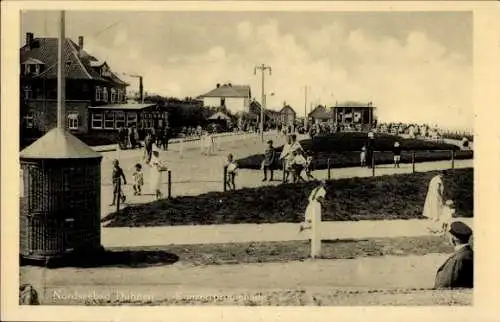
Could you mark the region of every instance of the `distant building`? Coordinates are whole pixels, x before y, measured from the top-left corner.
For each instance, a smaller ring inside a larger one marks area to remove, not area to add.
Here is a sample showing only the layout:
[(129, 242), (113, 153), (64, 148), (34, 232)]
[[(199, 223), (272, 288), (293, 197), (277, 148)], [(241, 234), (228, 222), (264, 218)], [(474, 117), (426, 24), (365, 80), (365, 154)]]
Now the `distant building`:
[(334, 123), (338, 125), (347, 126), (357, 127), (365, 130), (371, 128), (376, 121), (376, 108), (372, 102), (365, 103), (348, 101), (348, 102), (337, 103), (333, 108)]
[(326, 123), (330, 123), (332, 122), (334, 117), (333, 115), (333, 111), (324, 106), (320, 105), (317, 105), (308, 115), (309, 119), (313, 124)]
[(244, 112), (248, 113), (251, 101), (251, 90), (249, 85), (235, 85), (230, 83), (226, 84), (217, 84), (215, 89), (197, 97), (202, 100), (205, 107), (224, 107), (233, 114)]
[(284, 104), (283, 108), (279, 111), (279, 121), (282, 126), (289, 126), (287, 125), (294, 126), (296, 119), (296, 113), (294, 109), (289, 105), (285, 103)]
[[(99, 60), (84, 50), (84, 38), (80, 36), (77, 44), (67, 37), (63, 49), (64, 53), (66, 97), (65, 106), (65, 118), (67, 129), (74, 133), (86, 133), (92, 131), (102, 131), (115, 130), (122, 126), (139, 125), (143, 119), (151, 119), (165, 117), (157, 111), (156, 104), (127, 104), (127, 94), (126, 89), (129, 84), (120, 79), (105, 61)], [(28, 131), (34, 129), (44, 133), (57, 125), (57, 80), (58, 58), (58, 38), (35, 38), (33, 33), (26, 33), (26, 43), (20, 50), (21, 73), (20, 77), (21, 111), (21, 126)]]

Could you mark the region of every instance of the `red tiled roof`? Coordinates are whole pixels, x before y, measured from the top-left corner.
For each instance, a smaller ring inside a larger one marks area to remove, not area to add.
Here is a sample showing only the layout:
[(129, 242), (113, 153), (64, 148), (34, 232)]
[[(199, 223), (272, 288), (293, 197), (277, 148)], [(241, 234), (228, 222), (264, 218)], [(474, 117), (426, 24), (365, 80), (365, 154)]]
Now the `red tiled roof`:
[(251, 93), (250, 90), (250, 86), (246, 85), (232, 85), (224, 84), (217, 88), (216, 88), (209, 92), (205, 94), (199, 96), (199, 98), (208, 97), (246, 97), (250, 98)]
[[(83, 50), (75, 43), (67, 37), (63, 50), (66, 66), (65, 73), (66, 79), (89, 79), (98, 80), (106, 82), (111, 82), (123, 85), (129, 85), (120, 79), (114, 74), (110, 77), (102, 77), (97, 70), (90, 66), (90, 61), (98, 60)], [(20, 51), (21, 62), (31, 59), (35, 59), (44, 63), (45, 68), (40, 74), (34, 77), (49, 79), (53, 79), (57, 78), (58, 38), (36, 38), (32, 41), (37, 44), (30, 49), (27, 45), (23, 46)]]

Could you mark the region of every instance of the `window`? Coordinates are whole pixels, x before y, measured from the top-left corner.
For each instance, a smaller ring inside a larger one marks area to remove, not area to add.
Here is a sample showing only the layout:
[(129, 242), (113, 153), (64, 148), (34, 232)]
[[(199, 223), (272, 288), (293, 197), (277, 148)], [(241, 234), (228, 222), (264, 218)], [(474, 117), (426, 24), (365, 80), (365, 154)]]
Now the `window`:
[(108, 111), (104, 113), (104, 128), (107, 129), (114, 129), (114, 118), (115, 114), (111, 111)]
[(67, 128), (71, 130), (77, 130), (79, 127), (79, 114), (76, 112), (72, 112), (67, 115)]
[(103, 117), (102, 113), (92, 113), (92, 118), (91, 127), (94, 129), (102, 129), (103, 127)]
[(102, 100), (106, 102), (108, 102), (108, 91), (107, 87), (103, 87), (102, 90)]
[(125, 113), (122, 111), (116, 111), (115, 114), (115, 128), (125, 127)]
[(118, 99), (117, 97), (118, 102), (122, 103), (124, 98), (123, 91), (122, 89), (118, 89), (117, 92)]
[(116, 90), (113, 88), (111, 88), (111, 103), (115, 103), (116, 101), (117, 96), (116, 94)]
[(96, 93), (95, 100), (97, 101), (101, 101), (101, 88), (98, 86), (96, 86), (95, 89), (95, 95)]
[(133, 112), (128, 112), (127, 115), (127, 127), (132, 126), (136, 126), (137, 128), (137, 113)]
[(39, 64), (24, 64), (24, 74), (27, 75), (37, 75), (39, 74), (41, 69)]
[(27, 86), (24, 89), (24, 97), (26, 100), (31, 99), (32, 99), (32, 91), (31, 87)]
[(27, 113), (24, 117), (24, 121), (26, 129), (27, 128), (34, 128), (34, 113)]

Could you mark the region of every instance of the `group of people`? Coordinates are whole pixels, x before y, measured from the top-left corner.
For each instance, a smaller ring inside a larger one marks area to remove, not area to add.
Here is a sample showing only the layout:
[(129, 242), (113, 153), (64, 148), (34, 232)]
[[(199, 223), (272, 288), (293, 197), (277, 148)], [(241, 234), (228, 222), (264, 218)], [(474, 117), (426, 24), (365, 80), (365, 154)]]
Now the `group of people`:
[[(473, 272), (473, 256), (472, 237), (473, 231), (469, 226), (461, 221), (454, 219), (456, 215), (453, 200), (448, 200), (444, 203), (444, 192), (443, 175), (439, 174), (432, 178), (429, 184), (428, 191), (424, 206), (423, 216), (429, 219), (429, 225), (428, 229), (435, 234), (440, 234), (446, 237), (450, 245), (454, 247), (454, 253), (438, 268), (434, 283), (434, 288), (438, 289), (445, 288), (473, 288), (474, 273)], [(299, 227), (299, 232), (313, 228), (314, 224), (320, 224), (322, 212), (327, 193), (327, 184), (323, 179), (310, 193), (308, 199), (308, 204), (305, 211), (304, 220)], [(311, 242), (316, 241), (312, 237)], [(312, 249), (317, 246), (311, 245)]]
[[(297, 140), (296, 134), (292, 134), (287, 137), (287, 141), (282, 150), (280, 157), (283, 163), (284, 175), (284, 183), (288, 182), (290, 175), (292, 175), (292, 182), (296, 183), (301, 181), (305, 183), (304, 175), (309, 180), (315, 180), (311, 173), (312, 171), (312, 163), (313, 159), (310, 153), (308, 154)], [(267, 164), (266, 160), (264, 160), (264, 164)], [(266, 171), (265, 166), (263, 171)], [(270, 146), (272, 148), (272, 141)]]
[[(149, 183), (151, 191), (155, 196), (158, 201), (163, 195), (161, 190), (162, 174), (166, 171), (168, 171), (166, 164), (160, 157), (160, 147), (155, 143), (147, 143), (144, 158), (144, 164), (149, 165), (150, 171)], [(128, 184), (124, 171), (119, 164), (119, 162), (116, 158), (113, 162), (112, 178), (113, 188), (113, 198), (110, 206), (114, 206), (118, 201), (125, 202), (126, 200), (126, 196), (123, 190), (123, 186)], [(143, 191), (143, 187), (145, 183), (143, 168), (142, 163), (136, 163), (134, 167), (134, 171), (132, 174), (134, 180), (133, 185), (134, 195), (141, 195)], [(149, 146), (151, 150), (147, 150)]]
[(128, 148), (135, 149), (136, 147), (140, 147), (140, 137), (138, 129), (134, 126), (129, 126), (128, 128), (122, 127), (121, 126), (118, 130), (118, 144), (119, 148), (123, 150)]

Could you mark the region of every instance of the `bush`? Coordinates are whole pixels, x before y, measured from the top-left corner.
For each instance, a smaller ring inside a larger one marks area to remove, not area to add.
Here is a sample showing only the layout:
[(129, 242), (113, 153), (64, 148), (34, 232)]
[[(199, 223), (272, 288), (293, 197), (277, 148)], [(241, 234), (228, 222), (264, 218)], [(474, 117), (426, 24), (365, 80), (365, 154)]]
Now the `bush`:
[[(144, 204), (128, 206), (118, 213), (112, 213), (103, 219), (107, 227), (123, 227), (185, 225), (297, 222), (302, 221), (307, 203), (307, 197), (316, 184), (311, 182), (299, 184), (287, 184), (244, 189), (226, 192), (212, 192), (197, 196), (186, 196)], [(323, 221), (343, 221), (421, 218), (429, 181), (437, 172), (431, 172), (364, 178), (353, 178), (328, 181), (327, 194), (323, 216)], [(445, 198), (454, 200), (458, 215), (465, 217), (473, 217), (473, 168), (444, 171)]]
[[(366, 140), (366, 133), (349, 132), (347, 133), (338, 133), (314, 137), (314, 139), (308, 139), (300, 142), (303, 148), (313, 156), (313, 168), (318, 170), (327, 168), (328, 159), (330, 159), (330, 167), (337, 168), (359, 166), (360, 162), (360, 151)], [(375, 153), (375, 164), (393, 164), (393, 155), (391, 151), (396, 140), (399, 142), (402, 149), (401, 159), (401, 163), (412, 163), (412, 151), (415, 151), (415, 162), (420, 162), (446, 160), (451, 160), (451, 155), (450, 150), (455, 150), (455, 159), (470, 159), (474, 156), (472, 151), (461, 151), (456, 145), (443, 143), (439, 143), (414, 139), (405, 139), (383, 134), (376, 134), (374, 147), (375, 151), (383, 151)], [(263, 154), (256, 154), (237, 160), (239, 168), (254, 169), (260, 169), (264, 156)], [(277, 160), (284, 146), (276, 147), (277, 153)], [(275, 164), (274, 168), (280, 168), (279, 164)]]

